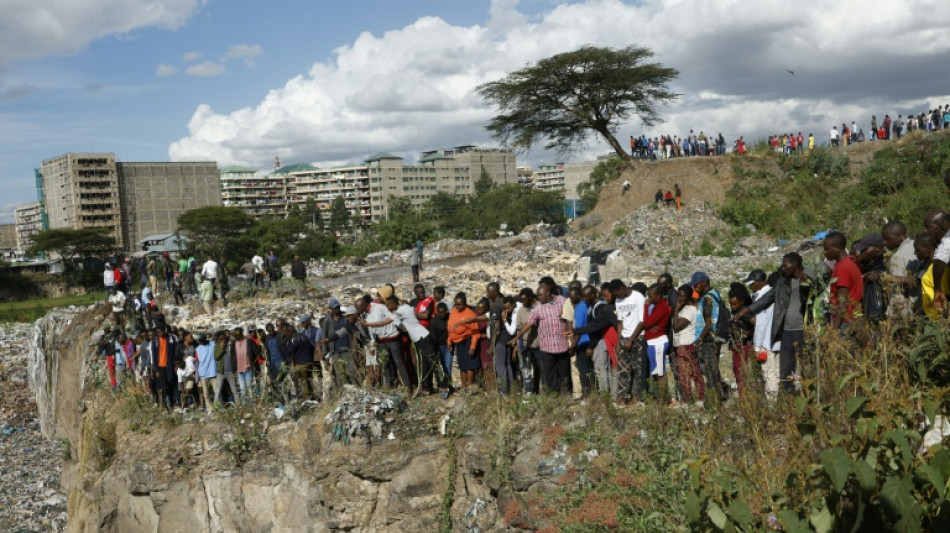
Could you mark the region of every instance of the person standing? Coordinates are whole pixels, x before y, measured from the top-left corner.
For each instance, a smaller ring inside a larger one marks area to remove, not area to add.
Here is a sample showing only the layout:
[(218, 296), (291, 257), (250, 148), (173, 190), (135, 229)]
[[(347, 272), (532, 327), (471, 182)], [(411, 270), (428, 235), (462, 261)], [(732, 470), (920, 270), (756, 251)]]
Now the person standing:
[(719, 366), (720, 351), (723, 340), (717, 337), (717, 332), (719, 328), (720, 310), (722, 306), (722, 297), (716, 289), (712, 288), (709, 277), (704, 272), (698, 271), (691, 276), (690, 285), (696, 293), (700, 295), (699, 306), (695, 326), (695, 336), (694, 340), (706, 383), (705, 388), (707, 403), (712, 399), (725, 400), (725, 392), (722, 388), (722, 381)]
[(410, 251), (409, 264), (410, 262), (411, 275), (413, 283), (418, 283), (420, 278), (421, 261), (418, 249), (414, 248)]
[[(757, 359), (761, 363), (766, 395), (771, 399), (775, 399), (778, 393), (781, 371), (778, 357), (780, 342), (772, 342), (772, 328), (775, 304), (773, 296), (773, 303), (755, 314), (755, 322), (752, 339), (752, 346)], [(753, 304), (759, 301), (767, 294), (773, 290), (772, 286), (776, 283), (777, 274), (770, 280), (762, 269), (753, 269), (744, 281), (752, 292)]]
[(107, 294), (111, 294), (115, 286), (115, 280), (114, 271), (108, 261), (104, 265), (103, 278), (104, 288)]
[[(912, 316), (919, 290), (918, 281), (915, 274), (919, 268), (919, 262), (916, 257), (914, 240), (907, 237), (907, 228), (902, 222), (895, 220), (887, 223), (882, 229), (882, 238), (885, 247), (890, 254), (887, 266), (888, 280), (893, 288), (888, 296), (888, 316), (894, 317), (899, 316), (906, 318)], [(873, 271), (867, 274), (867, 278), (872, 281), (876, 281), (877, 271)]]
[(243, 327), (235, 327), (233, 331), (233, 341), (230, 346), (229, 357), (231, 365), (237, 377), (239, 391), (234, 391), (235, 396), (241, 395), (238, 404), (245, 403), (249, 404), (253, 403), (252, 389), (254, 376), (253, 365), (262, 352), (260, 346), (244, 335)]
[(293, 260), (291, 264), (291, 277), (301, 283), (305, 282), (307, 275), (307, 271), (306, 266), (303, 262), (299, 256), (294, 256)]
[[(288, 323), (284, 323), (283, 334), (288, 340), (286, 348), (286, 352), (291, 368), (293, 380), (298, 398), (304, 400), (314, 400), (314, 393), (310, 382), (314, 357), (314, 351), (307, 336), (304, 331), (297, 331)], [(303, 324), (309, 321), (309, 315), (304, 315), (299, 322)]]
[(252, 281), (255, 286), (265, 287), (265, 267), (263, 258), (260, 254), (256, 254), (252, 257), (251, 262), (254, 268), (253, 277)]
[(518, 340), (531, 332), (533, 327), (536, 327), (540, 350), (538, 356), (541, 369), (541, 381), (547, 392), (557, 394), (564, 392), (569, 383), (570, 371), (569, 344), (566, 337), (565, 323), (562, 318), (565, 298), (559, 295), (553, 295), (550, 288), (545, 285), (539, 285), (537, 292), (537, 305), (529, 313), (526, 323), (511, 342), (516, 345)]
[(467, 295), (463, 292), (459, 292), (454, 299), (454, 305), (448, 319), (448, 333), (447, 342), (454, 351), (461, 375), (461, 383), (463, 390), (473, 384), (475, 371), (479, 368), (480, 362), (477, 348), (480, 334), (478, 325), (476, 321), (476, 313), (468, 306)]
[(695, 323), (697, 315), (697, 307), (692, 298), (693, 290), (689, 285), (683, 285), (677, 289), (677, 315), (673, 321), (673, 327), (674, 333), (673, 344), (676, 351), (675, 362), (675, 373), (684, 401), (703, 401), (705, 397), (705, 389), (696, 350), (695, 339)]
[(198, 285), (199, 294), (204, 312), (211, 315), (214, 296), (214, 289), (211, 281), (199, 274), (195, 274), (195, 278)]
[(832, 282), (830, 295), (831, 315), (830, 329), (836, 331), (843, 331), (853, 328), (856, 320), (861, 317), (861, 305), (864, 289), (863, 277), (859, 268), (852, 257), (848, 254), (846, 246), (846, 238), (841, 232), (831, 232), (824, 238), (823, 251), (826, 259), (836, 262), (832, 272)]
[(395, 294), (392, 286), (384, 285), (376, 291), (377, 299), (372, 302), (366, 317), (361, 323), (368, 328), (376, 339), (377, 352), (385, 386), (392, 388), (402, 385), (408, 392), (410, 385), (410, 380), (407, 367), (402, 355), (402, 346), (400, 334), (395, 323), (389, 320), (389, 314), (384, 301)]
[[(439, 350), (430, 332), (424, 327), (420, 323), (413, 308), (406, 303), (402, 303), (394, 296), (390, 296), (385, 303), (387, 309), (395, 323), (406, 330), (416, 349), (422, 374), (420, 381), (420, 391), (423, 385), (430, 381), (429, 377), (434, 375), (443, 401), (449, 397), (449, 383), (439, 360)], [(433, 391), (422, 390), (425, 395)]]
[(640, 378), (643, 353), (645, 347), (641, 339), (634, 335), (643, 319), (645, 299), (644, 295), (627, 286), (620, 279), (615, 279), (610, 282), (610, 290), (613, 296), (620, 337), (617, 350), (618, 372), (618, 402), (622, 404), (630, 402), (633, 395), (643, 394), (636, 384)]
[(169, 252), (163, 252), (162, 257), (162, 267), (166, 285), (166, 292), (172, 292), (172, 283), (174, 276), (174, 274), (177, 269), (176, 263), (170, 258)]
[(198, 365), (197, 370), (201, 391), (201, 405), (207, 412), (211, 412), (214, 398), (218, 395), (218, 389), (216, 379), (216, 362), (214, 358), (215, 343), (209, 340), (206, 334), (201, 334), (198, 338), (198, 343), (195, 349)]

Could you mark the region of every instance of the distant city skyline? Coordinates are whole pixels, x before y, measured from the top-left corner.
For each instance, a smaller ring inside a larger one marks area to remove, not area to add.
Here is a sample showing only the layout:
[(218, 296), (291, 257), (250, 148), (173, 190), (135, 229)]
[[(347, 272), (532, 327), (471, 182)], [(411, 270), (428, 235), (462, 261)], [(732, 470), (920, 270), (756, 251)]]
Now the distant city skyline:
[[(872, 115), (917, 113), (950, 102), (944, 69), (950, 40), (937, 38), (950, 24), (950, 3), (927, 1), (849, 0), (821, 1), (805, 9), (789, 9), (788, 2), (744, 0), (731, 3), (599, 0), (511, 0), (318, 3), (295, 0), (267, 4), (250, 0), (75, 0), (66, 4), (52, 0), (9, 0), (0, 33), (0, 223), (11, 223), (15, 206), (35, 202), (33, 169), (42, 161), (68, 152), (115, 152), (120, 161), (216, 160), (221, 167), (236, 165), (268, 169), (278, 155), (283, 164), (308, 163), (323, 167), (358, 161), (370, 153), (387, 151), (414, 161), (420, 149), (467, 144), (497, 145), (483, 128), (493, 113), (472, 91), (476, 86), (534, 61), (587, 44), (618, 47), (634, 44), (653, 48), (657, 60), (682, 72), (673, 88), (683, 97), (664, 110), (665, 124), (644, 132), (636, 121), (618, 127), (618, 136), (722, 132), (729, 142), (742, 134), (750, 141), (787, 130), (810, 132), (823, 144), (831, 126), (853, 121), (866, 130)], [(517, 155), (519, 165), (594, 158), (609, 148), (594, 137), (571, 158), (539, 150)]]

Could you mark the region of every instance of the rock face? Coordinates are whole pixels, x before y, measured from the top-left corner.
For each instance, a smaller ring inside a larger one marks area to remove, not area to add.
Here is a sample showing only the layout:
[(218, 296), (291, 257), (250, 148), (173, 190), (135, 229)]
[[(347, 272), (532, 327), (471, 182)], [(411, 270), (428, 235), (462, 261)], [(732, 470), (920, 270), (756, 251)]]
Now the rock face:
[[(222, 416), (191, 420), (168, 427), (134, 428), (108, 390), (93, 385), (103, 371), (89, 344), (98, 336), (106, 311), (94, 308), (53, 313), (35, 324), (30, 352), (30, 375), (45, 436), (68, 440), (71, 453), (63, 468), (62, 485), (68, 496), (68, 532), (178, 532), (182, 531), (249, 532), (351, 531), (358, 532), (453, 531), (513, 531), (503, 521), (503, 507), (515, 494), (537, 489), (546, 480), (538, 464), (523, 453), (513, 471), (516, 486), (503, 486), (495, 480), (490, 439), (472, 429), (463, 436), (443, 436), (438, 429), (439, 413), (451, 411), (454, 417), (466, 405), (464, 396), (444, 404), (433, 398), (420, 401), (392, 425), (398, 437), (371, 442), (358, 439), (346, 444), (332, 439), (332, 429), (324, 420), (327, 410), (315, 408), (277, 419), (263, 408), (255, 420)], [(245, 422), (262, 436), (260, 444), (239, 461), (225, 448)], [(97, 427), (104, 421), (116, 422), (115, 451), (103, 465), (96, 444)]]

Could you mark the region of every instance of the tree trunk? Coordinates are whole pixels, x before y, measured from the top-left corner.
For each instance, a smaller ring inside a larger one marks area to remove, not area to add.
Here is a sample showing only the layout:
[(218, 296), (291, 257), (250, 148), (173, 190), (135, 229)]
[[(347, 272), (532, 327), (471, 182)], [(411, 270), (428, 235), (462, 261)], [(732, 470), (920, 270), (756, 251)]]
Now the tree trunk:
[(608, 130), (598, 130), (598, 131), (610, 145), (621, 159), (623, 161), (629, 165), (632, 161), (632, 156), (619, 142), (613, 134)]

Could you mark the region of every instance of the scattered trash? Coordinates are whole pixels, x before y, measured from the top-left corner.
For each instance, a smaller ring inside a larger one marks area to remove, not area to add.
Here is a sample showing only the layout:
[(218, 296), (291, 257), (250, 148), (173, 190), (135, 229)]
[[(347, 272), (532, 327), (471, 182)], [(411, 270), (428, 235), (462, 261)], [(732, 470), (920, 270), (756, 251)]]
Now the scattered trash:
[(439, 425), (439, 430), (441, 435), (444, 436), (447, 434), (447, 427), (450, 420), (450, 417), (447, 413), (440, 418)]
[[(401, 397), (376, 390), (365, 389), (349, 385), (344, 385), (342, 397), (334, 410), (325, 419), (325, 424), (333, 426), (330, 441), (342, 441), (347, 445), (356, 436), (361, 435), (365, 437), (368, 443), (382, 438), (384, 426), (395, 420), (393, 416), (386, 416), (400, 411), (406, 406)], [(394, 432), (388, 432), (387, 440), (395, 440)]]

